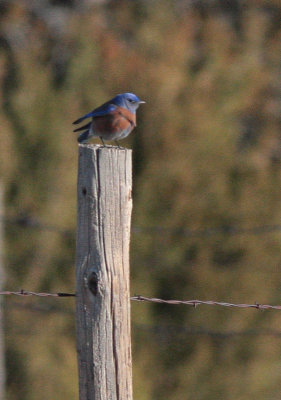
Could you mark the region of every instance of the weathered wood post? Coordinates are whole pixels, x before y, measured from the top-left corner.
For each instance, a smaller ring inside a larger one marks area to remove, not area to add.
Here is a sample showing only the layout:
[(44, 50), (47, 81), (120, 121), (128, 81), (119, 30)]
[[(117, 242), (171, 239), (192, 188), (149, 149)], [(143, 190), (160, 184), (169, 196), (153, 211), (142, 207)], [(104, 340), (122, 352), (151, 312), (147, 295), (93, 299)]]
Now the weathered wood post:
[(132, 376), (131, 353), (130, 314), (129, 269), (129, 252), (130, 226), (132, 203), (131, 193), (132, 187), (132, 175), (131, 150), (114, 147), (104, 147), (96, 145), (79, 145), (78, 194), (78, 218), (77, 241), (76, 270), (76, 318), (80, 400), (132, 400)]

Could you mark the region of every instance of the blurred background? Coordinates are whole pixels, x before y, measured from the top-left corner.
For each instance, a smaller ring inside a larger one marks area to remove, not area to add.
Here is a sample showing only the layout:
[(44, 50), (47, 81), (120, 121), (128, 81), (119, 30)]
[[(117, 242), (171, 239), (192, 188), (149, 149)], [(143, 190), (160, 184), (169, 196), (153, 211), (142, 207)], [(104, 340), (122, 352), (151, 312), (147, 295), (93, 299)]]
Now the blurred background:
[[(131, 293), (168, 299), (194, 299), (252, 303), (280, 304), (281, 228), (280, 187), (281, 143), (281, 32), (280, 28), (281, 6), (279, 0), (150, 0), (20, 0), (0, 0), (1, 182), (5, 194), (0, 219), (5, 224), (2, 288), (9, 290), (74, 291), (77, 152), (76, 134), (72, 133), (72, 121), (119, 93), (132, 91), (148, 103), (138, 110), (138, 126), (122, 145), (133, 149), (134, 177), (131, 259)], [(134, 400), (249, 400), (280, 399), (281, 383), (280, 312), (232, 309), (147, 304), (132, 302)], [(6, 356), (6, 400), (78, 399), (73, 299), (7, 297), (3, 300)]]

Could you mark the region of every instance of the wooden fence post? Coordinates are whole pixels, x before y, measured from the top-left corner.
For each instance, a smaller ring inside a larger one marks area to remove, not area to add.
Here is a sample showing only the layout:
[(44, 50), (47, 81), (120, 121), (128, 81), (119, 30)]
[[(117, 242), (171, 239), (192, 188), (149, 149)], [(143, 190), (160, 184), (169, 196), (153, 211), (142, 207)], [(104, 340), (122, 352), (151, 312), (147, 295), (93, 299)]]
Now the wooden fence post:
[(76, 260), (76, 318), (80, 400), (132, 400), (132, 374), (130, 320), (129, 261), (130, 224), (132, 205), (131, 191), (132, 187), (132, 175), (131, 150), (114, 147), (104, 147), (96, 145), (79, 145), (78, 194), (78, 218)]

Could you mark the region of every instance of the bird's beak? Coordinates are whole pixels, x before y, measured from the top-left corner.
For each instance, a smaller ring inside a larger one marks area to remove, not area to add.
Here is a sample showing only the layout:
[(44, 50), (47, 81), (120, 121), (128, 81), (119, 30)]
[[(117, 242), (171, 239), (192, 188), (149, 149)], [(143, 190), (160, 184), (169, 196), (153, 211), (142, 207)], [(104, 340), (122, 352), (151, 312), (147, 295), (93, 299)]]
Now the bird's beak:
[(140, 99), (139, 104), (145, 104), (146, 102), (141, 100)]

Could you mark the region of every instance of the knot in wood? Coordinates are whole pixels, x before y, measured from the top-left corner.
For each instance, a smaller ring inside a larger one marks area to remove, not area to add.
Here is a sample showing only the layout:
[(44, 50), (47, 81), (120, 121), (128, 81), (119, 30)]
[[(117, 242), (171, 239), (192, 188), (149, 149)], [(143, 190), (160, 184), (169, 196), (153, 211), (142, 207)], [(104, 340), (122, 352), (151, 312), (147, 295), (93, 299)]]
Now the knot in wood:
[(96, 272), (91, 272), (91, 273), (88, 278), (88, 287), (91, 292), (94, 296), (97, 296), (98, 292), (98, 285), (99, 281), (98, 276)]

